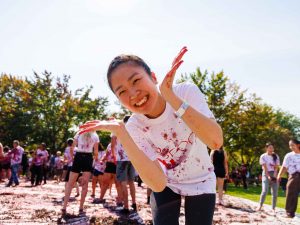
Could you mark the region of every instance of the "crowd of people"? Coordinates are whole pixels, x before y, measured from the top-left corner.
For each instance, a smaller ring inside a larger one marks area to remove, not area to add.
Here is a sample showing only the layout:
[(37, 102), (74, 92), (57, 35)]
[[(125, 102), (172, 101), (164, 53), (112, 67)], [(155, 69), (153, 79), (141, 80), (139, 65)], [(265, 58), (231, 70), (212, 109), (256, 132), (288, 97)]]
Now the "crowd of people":
[[(81, 195), (79, 207), (79, 214), (84, 214), (84, 204), (88, 189), (88, 183), (92, 175), (92, 194), (95, 203), (104, 203), (106, 192), (113, 183), (117, 190), (116, 205), (123, 207), (121, 213), (128, 214), (130, 210), (128, 199), (128, 187), (131, 198), (131, 209), (136, 211), (135, 190), (134, 179), (138, 174), (149, 188), (147, 194), (147, 201), (150, 205), (154, 224), (159, 225), (165, 224), (174, 225), (178, 223), (182, 198), (184, 198), (185, 221), (187, 225), (200, 224), (208, 225), (212, 224), (215, 204), (223, 205), (223, 192), (224, 180), (229, 177), (228, 156), (222, 148), (223, 142), (222, 130), (216, 121), (205, 100), (204, 96), (196, 85), (189, 83), (173, 84), (176, 71), (182, 63), (182, 57), (188, 50), (184, 47), (174, 60), (169, 71), (157, 89), (156, 77), (144, 60), (134, 55), (120, 55), (113, 59), (108, 68), (107, 77), (109, 86), (122, 105), (134, 114), (122, 121), (114, 120), (102, 121), (96, 120), (87, 122), (81, 126), (73, 139), (67, 139), (67, 146), (62, 159), (61, 152), (57, 152), (55, 157), (48, 154), (45, 144), (41, 144), (40, 148), (33, 152), (29, 161), (32, 185), (46, 184), (48, 173), (54, 171), (58, 183), (62, 180), (66, 181), (64, 200), (61, 212), (63, 216), (67, 214), (67, 207), (72, 190), (79, 183), (81, 187), (81, 194), (77, 188), (77, 196)], [(262, 192), (260, 202), (260, 210), (264, 202), (268, 187), (272, 187), (273, 198), (272, 207), (276, 207), (277, 185), (284, 171), (289, 173), (286, 192), (287, 198), (286, 211), (288, 216), (292, 218), (295, 214), (300, 185), (300, 148), (298, 140), (290, 140), (290, 147), (293, 152), (286, 154), (281, 168), (278, 173), (279, 157), (274, 152), (273, 145), (269, 143), (266, 147), (266, 153), (259, 159), (263, 170), (262, 177)], [(4, 176), (9, 178), (8, 186), (19, 186), (18, 169), (22, 162), (22, 157), (24, 149), (20, 147), (18, 141), (14, 141), (12, 150), (0, 146), (1, 171), (6, 171)], [(111, 142), (104, 152), (96, 131), (103, 130), (111, 132)], [(244, 163), (239, 171), (245, 189), (247, 189), (247, 167)], [(100, 187), (99, 198), (96, 198), (96, 192), (97, 182)], [(218, 189), (218, 197), (216, 202), (216, 184)], [(208, 148), (212, 150), (209, 157)]]

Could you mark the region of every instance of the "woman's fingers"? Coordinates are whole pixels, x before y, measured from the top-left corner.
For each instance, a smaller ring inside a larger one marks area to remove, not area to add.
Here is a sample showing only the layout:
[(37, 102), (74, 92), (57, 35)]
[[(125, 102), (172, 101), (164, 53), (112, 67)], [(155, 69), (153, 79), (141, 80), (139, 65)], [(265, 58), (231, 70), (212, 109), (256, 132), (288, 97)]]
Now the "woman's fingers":
[(173, 77), (175, 74), (180, 65), (183, 63), (183, 60), (182, 60), (178, 62), (174, 65), (173, 66), (169, 72), (168, 71), (167, 77)]
[(85, 129), (80, 129), (78, 133), (81, 134), (82, 134), (93, 131), (95, 130), (92, 128), (87, 128)]
[(183, 47), (179, 53), (175, 58), (172, 63), (172, 67), (173, 66), (181, 60), (184, 54), (188, 51), (187, 48), (188, 47)]

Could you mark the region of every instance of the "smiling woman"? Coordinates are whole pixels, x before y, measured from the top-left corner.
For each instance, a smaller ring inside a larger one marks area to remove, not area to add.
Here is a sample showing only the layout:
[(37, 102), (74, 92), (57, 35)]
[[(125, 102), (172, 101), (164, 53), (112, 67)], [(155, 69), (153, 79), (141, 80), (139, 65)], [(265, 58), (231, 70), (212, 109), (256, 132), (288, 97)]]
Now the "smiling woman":
[(79, 133), (83, 133), (96, 130), (106, 130), (115, 134), (122, 144), (130, 160), (142, 179), (153, 191), (151, 197), (151, 206), (154, 224), (159, 225), (166, 224), (173, 225), (178, 224), (182, 195), (185, 199), (186, 224), (195, 225), (201, 221), (203, 225), (212, 224), (215, 201), (215, 186), (216, 180), (212, 164), (208, 156), (207, 146), (213, 149), (219, 148), (222, 144), (222, 130), (216, 122), (212, 113), (207, 106), (204, 96), (196, 85), (185, 83), (177, 85), (172, 85), (176, 71), (183, 61), (181, 59), (188, 49), (184, 47), (172, 63), (172, 67), (165, 77), (158, 90), (156, 76), (142, 59), (133, 55), (119, 55), (111, 63), (108, 69), (107, 78), (111, 89), (117, 97), (122, 105), (134, 113), (125, 125), (116, 121), (109, 121), (105, 124), (101, 121), (91, 121), (80, 127)]

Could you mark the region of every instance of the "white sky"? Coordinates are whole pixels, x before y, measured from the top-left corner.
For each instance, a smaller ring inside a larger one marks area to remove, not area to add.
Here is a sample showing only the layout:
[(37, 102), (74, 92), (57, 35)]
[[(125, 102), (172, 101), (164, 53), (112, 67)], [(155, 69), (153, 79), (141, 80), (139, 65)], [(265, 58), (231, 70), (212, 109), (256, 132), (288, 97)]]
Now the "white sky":
[(181, 1), (168, 0), (0, 0), (0, 72), (21, 76), (32, 76), (34, 70), (39, 73), (45, 70), (51, 72), (56, 76), (67, 74), (72, 76), (70, 83), (73, 89), (94, 85), (93, 96), (108, 96), (111, 101), (111, 109), (117, 108), (114, 104), (115, 99), (107, 86), (105, 76), (108, 65), (115, 56), (122, 53), (130, 53), (138, 55), (146, 61), (161, 80), (168, 70), (173, 59), (182, 46), (187, 46), (189, 50), (184, 59), (184, 63), (177, 74), (194, 72), (197, 66), (210, 72), (224, 71), (232, 81), (236, 81), (243, 89), (247, 89), (252, 93), (256, 93), (264, 102), (300, 117), (300, 71), (300, 1), (294, 0), (251, 0), (246, 1), (234, 0), (217, 1), (213, 0), (187, 0)]

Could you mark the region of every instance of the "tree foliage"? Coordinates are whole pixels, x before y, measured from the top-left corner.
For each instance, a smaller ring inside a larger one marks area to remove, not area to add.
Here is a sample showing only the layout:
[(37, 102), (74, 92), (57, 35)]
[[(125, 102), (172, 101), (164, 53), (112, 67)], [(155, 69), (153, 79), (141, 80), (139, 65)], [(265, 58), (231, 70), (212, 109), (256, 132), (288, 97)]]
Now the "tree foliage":
[(1, 118), (0, 125), (0, 141), (8, 145), (15, 139), (19, 140), (24, 144), (29, 145), (45, 142), (51, 151), (64, 148), (66, 139), (74, 136), (74, 132), (79, 124), (92, 119), (106, 119), (107, 115), (105, 109), (108, 105), (108, 100), (104, 97), (99, 97), (92, 99), (90, 95), (92, 87), (78, 89), (73, 93), (70, 89), (69, 84), (70, 76), (65, 75), (61, 78), (58, 77), (54, 78), (51, 73), (46, 71), (41, 74), (34, 73), (33, 77), (23, 79), (12, 75), (2, 74), (0, 78), (1, 87), (0, 88), (0, 114)]
[(284, 154), (288, 152), (288, 140), (293, 137), (299, 137), (300, 129), (300, 120), (294, 116), (281, 111), (276, 111), (270, 106), (262, 102), (256, 95), (247, 93), (247, 90), (242, 90), (236, 83), (230, 82), (229, 78), (222, 71), (217, 74), (213, 73), (209, 75), (207, 71), (202, 72), (198, 67), (195, 73), (187, 74), (182, 75), (178, 82), (190, 81), (197, 85), (200, 90), (205, 94), (209, 107), (214, 114), (217, 121), (221, 126), (223, 130), (224, 140), (224, 149), (228, 152), (231, 167), (240, 165), (243, 163), (247, 163), (252, 171), (259, 169), (258, 162), (259, 156), (265, 151), (264, 147), (266, 142), (272, 142), (281, 159), (283, 159)]

